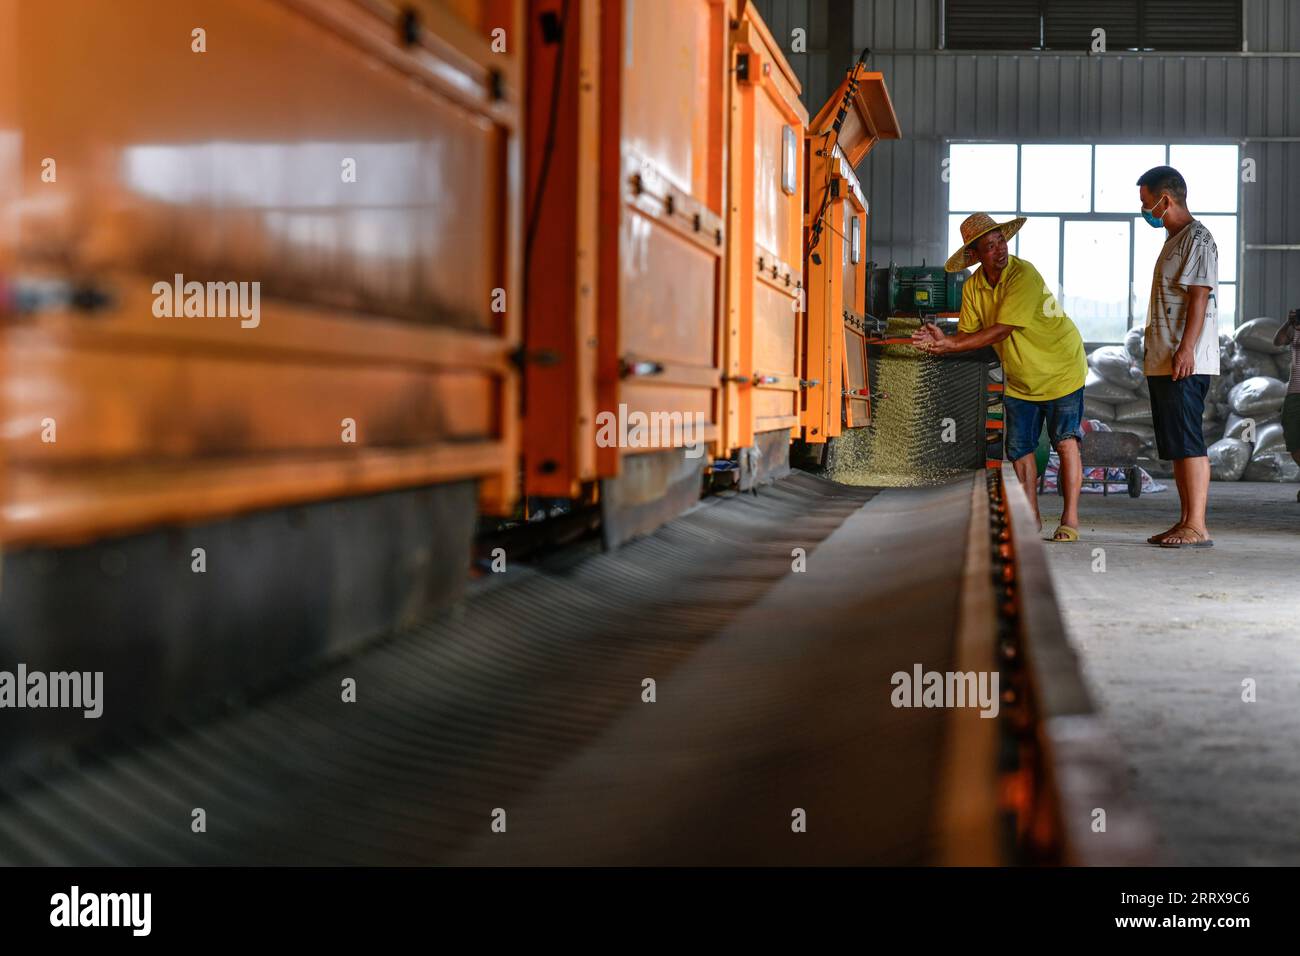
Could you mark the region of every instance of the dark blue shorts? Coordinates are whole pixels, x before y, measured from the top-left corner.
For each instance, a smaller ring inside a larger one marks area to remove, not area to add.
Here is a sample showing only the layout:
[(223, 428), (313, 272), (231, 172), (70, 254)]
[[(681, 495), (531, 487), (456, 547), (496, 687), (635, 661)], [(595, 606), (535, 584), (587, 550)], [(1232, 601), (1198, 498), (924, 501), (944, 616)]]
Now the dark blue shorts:
[(1050, 443), (1055, 447), (1064, 439), (1082, 439), (1081, 423), (1084, 409), (1083, 388), (1051, 401), (1031, 401), (1005, 396), (1004, 401), (1006, 425), (1006, 455), (1008, 460), (1016, 461), (1036, 451), (1043, 427), (1046, 422)]
[(1289, 393), (1284, 400), (1281, 417), (1284, 433), (1284, 438), (1287, 450), (1293, 454), (1300, 453), (1300, 393)]
[(1176, 381), (1170, 375), (1147, 377), (1150, 396), (1157, 453), (1162, 461), (1206, 456), (1208, 452), (1203, 433), (1203, 417), (1205, 400), (1210, 384), (1210, 375), (1192, 375)]

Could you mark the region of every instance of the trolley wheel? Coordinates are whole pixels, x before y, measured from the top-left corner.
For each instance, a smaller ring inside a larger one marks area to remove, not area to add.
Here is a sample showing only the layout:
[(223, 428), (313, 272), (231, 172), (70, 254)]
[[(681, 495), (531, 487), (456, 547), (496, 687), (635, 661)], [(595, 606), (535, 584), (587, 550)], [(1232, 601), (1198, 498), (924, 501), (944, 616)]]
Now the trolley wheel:
[(1129, 467), (1126, 472), (1128, 483), (1128, 492), (1130, 497), (1135, 499), (1140, 497), (1142, 488), (1141, 475), (1139, 469), (1135, 467)]

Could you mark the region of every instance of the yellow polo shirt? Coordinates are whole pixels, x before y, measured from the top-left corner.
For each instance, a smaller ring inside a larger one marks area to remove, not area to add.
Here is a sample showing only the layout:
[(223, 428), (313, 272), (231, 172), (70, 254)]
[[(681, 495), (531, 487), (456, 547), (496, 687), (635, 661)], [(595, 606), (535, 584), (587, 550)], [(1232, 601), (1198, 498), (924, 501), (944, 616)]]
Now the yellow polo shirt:
[(1006, 396), (1032, 401), (1049, 401), (1065, 396), (1083, 387), (1087, 372), (1087, 364), (1082, 338), (1077, 328), (1064, 312), (1034, 266), (1025, 260), (1011, 256), (995, 288), (989, 284), (981, 267), (964, 283), (959, 326), (959, 332), (973, 333), (1001, 324), (1016, 327), (1011, 335), (993, 346), (1003, 364)]

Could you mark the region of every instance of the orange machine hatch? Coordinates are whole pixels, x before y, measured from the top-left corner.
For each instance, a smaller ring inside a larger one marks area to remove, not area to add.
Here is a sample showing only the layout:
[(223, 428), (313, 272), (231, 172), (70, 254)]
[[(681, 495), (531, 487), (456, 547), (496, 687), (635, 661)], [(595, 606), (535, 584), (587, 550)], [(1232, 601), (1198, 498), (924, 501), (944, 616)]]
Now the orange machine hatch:
[(800, 85), (753, 3), (739, 0), (731, 34), (731, 109), (729, 171), (730, 257), (726, 345), (725, 425), (728, 451), (768, 445), (784, 459), (790, 435), (797, 432), (801, 402), (802, 336), (802, 217), (804, 180), (802, 140), (808, 114), (799, 99)]
[(901, 139), (902, 133), (882, 72), (869, 72), (859, 63), (844, 78), (809, 126), (809, 134), (822, 134), (831, 130), (850, 82), (856, 82), (856, 90), (850, 98), (849, 106), (837, 142), (850, 166), (856, 168), (879, 140)]

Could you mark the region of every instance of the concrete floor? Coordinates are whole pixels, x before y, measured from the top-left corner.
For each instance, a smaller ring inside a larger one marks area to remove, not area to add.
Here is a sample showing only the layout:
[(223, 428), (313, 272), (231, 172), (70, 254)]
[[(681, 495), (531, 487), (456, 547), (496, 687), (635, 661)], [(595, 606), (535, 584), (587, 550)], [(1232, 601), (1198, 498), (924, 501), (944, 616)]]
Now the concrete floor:
[[(1204, 550), (1166, 550), (1147, 545), (1144, 537), (1168, 527), (1178, 515), (1178, 497), (1170, 479), (1167, 492), (1141, 497), (1085, 495), (1081, 508), (1081, 543), (1046, 546), (1062, 610), (1100, 707), (1126, 753), (1135, 794), (1148, 810), (1159, 833), (1164, 862), (1179, 865), (1300, 864), (1300, 511), (1296, 484), (1212, 483), (1208, 526), (1217, 546)], [(1054, 529), (1060, 499), (1044, 496), (1045, 529)], [(1257, 703), (1243, 702), (1243, 680), (1255, 680)], [(1096, 570), (1098, 548), (1104, 552), (1105, 571)]]

